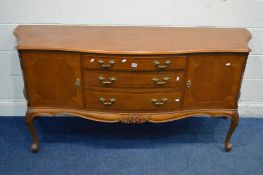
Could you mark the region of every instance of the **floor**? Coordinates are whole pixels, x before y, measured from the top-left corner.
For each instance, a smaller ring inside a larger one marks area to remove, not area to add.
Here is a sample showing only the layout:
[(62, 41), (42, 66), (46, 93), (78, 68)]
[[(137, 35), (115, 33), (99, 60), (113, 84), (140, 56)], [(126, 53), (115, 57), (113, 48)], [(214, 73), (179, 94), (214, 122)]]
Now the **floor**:
[(239, 175), (254, 175), (263, 174), (263, 119), (255, 118), (241, 118), (239, 125), (232, 139), (233, 149), (231, 153), (226, 153), (223, 148), (224, 139), (231, 121), (220, 118), (195, 117), (161, 124), (155, 124), (149, 123), (137, 125), (131, 124), (113, 124), (99, 123), (75, 117), (57, 117), (51, 118), (47, 117), (37, 118), (35, 122), (40, 140), (40, 151), (35, 154), (31, 153), (30, 147), (32, 140), (26, 127), (23, 117), (0, 117), (0, 174), (3, 175), (48, 175), (65, 175), (147, 175), (226, 175), (230, 174)]

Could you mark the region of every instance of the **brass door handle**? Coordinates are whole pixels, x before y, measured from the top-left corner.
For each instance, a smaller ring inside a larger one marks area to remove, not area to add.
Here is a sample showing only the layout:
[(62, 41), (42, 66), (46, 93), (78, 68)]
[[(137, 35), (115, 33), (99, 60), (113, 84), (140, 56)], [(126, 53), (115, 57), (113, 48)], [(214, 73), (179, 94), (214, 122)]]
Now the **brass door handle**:
[(79, 87), (81, 83), (81, 81), (78, 77), (75, 82), (75, 86)]
[(163, 64), (162, 66), (161, 63), (161, 62), (156, 60), (156, 61), (153, 62), (153, 63), (155, 66), (156, 67), (160, 69), (167, 68), (172, 62), (170, 60), (166, 60)]
[(168, 102), (168, 98), (163, 98), (158, 100), (157, 98), (152, 98), (151, 101), (152, 103), (158, 106), (164, 105), (164, 104)]
[(103, 97), (100, 97), (99, 100), (100, 100), (102, 104), (107, 105), (112, 105), (117, 101), (115, 100), (117, 99), (113, 98), (108, 99), (108, 100)]
[(151, 80), (155, 82), (155, 84), (160, 85), (166, 84), (168, 80), (171, 80), (169, 79), (171, 78), (167, 77), (162, 78), (162, 80), (158, 78), (155, 77)]
[(192, 86), (192, 81), (190, 80), (189, 79), (186, 83), (186, 87), (189, 88)]
[(107, 79), (105, 78), (106, 77), (100, 76), (98, 78), (103, 84), (108, 85), (106, 84), (111, 84), (118, 79), (114, 78), (116, 77), (111, 77)]
[(109, 60), (107, 64), (104, 60), (99, 59), (101, 60), (98, 60), (98, 62), (102, 68), (108, 68), (112, 67), (115, 63), (115, 61), (113, 60)]

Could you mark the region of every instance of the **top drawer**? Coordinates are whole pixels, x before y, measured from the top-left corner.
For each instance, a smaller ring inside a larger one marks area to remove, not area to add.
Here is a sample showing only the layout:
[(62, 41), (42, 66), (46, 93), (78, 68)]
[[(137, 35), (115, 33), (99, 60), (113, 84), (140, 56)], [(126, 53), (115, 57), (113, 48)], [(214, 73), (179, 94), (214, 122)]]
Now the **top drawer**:
[(186, 60), (186, 56), (151, 56), (147, 57), (129, 56), (99, 56), (83, 55), (83, 64), (84, 68), (91, 69), (99, 69), (104, 70), (102, 69), (111, 70), (121, 70), (138, 71), (138, 70), (142, 71), (163, 70), (174, 70), (183, 69), (185, 68)]

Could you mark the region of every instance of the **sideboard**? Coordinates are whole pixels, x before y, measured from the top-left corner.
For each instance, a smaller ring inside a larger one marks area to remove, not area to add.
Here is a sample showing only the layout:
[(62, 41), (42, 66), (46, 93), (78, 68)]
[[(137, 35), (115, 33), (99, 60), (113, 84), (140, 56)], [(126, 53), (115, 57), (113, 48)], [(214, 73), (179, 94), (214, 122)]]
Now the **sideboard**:
[(50, 116), (65, 115), (76, 116), (101, 122), (122, 122), (127, 123), (166, 122), (201, 115), (216, 117), (230, 118), (231, 124), (225, 140), (225, 150), (229, 151), (233, 148), (229, 141), (239, 121), (238, 108), (238, 101), (240, 94), (240, 89), (247, 59), (249, 53), (248, 42), (251, 37), (250, 33), (245, 29), (215, 28), (154, 27), (110, 26), (24, 25), (19, 25), (14, 32), (18, 42), (17, 48), (19, 55), (24, 81), (24, 93), (27, 103), (26, 122), (33, 137), (34, 142), (30, 149), (36, 153), (39, 149), (39, 141), (32, 120), (39, 116)]

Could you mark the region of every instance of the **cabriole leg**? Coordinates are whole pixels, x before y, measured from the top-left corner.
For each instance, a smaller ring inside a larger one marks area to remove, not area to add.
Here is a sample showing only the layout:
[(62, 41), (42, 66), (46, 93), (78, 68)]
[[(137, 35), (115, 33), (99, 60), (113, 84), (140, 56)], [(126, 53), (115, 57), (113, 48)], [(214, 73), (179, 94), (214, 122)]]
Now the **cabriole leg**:
[(230, 140), (232, 136), (232, 135), (236, 128), (238, 124), (239, 120), (239, 115), (237, 111), (235, 111), (231, 117), (231, 124), (229, 130), (225, 139), (225, 150), (226, 152), (230, 152), (232, 149), (232, 143), (231, 145)]
[(34, 142), (31, 147), (32, 152), (36, 153), (37, 151), (38, 153), (39, 147), (39, 142), (37, 134), (35, 129), (33, 125), (34, 114), (29, 112), (27, 112), (26, 115), (26, 123), (33, 138), (33, 142)]

